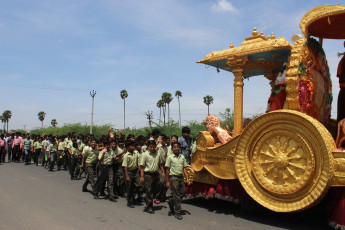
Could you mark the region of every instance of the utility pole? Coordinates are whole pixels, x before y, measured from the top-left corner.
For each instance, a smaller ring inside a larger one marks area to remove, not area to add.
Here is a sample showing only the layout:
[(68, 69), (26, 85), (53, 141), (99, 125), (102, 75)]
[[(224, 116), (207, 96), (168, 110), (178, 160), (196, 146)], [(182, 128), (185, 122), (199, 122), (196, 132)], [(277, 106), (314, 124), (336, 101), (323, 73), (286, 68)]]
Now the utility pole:
[(151, 126), (153, 118), (153, 114), (152, 111), (148, 111), (147, 113), (145, 112), (146, 115), (148, 120), (149, 120), (149, 124), (150, 130), (151, 132), (152, 127)]
[(90, 90), (90, 95), (92, 98), (92, 107), (91, 118), (90, 133), (91, 134), (92, 134), (93, 122), (94, 105), (94, 98), (96, 94), (96, 91), (92, 90), (92, 94)]

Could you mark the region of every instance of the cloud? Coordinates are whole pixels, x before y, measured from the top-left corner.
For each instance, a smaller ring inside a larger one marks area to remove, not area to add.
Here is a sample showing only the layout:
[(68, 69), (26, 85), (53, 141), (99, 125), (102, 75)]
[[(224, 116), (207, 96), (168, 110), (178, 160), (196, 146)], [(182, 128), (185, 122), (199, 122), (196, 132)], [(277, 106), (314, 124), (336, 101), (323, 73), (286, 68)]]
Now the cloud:
[(233, 14), (238, 14), (239, 12), (239, 10), (235, 7), (234, 7), (232, 3), (226, 0), (218, 0), (218, 2), (211, 5), (211, 9), (215, 12), (220, 13), (225, 13), (229, 12)]

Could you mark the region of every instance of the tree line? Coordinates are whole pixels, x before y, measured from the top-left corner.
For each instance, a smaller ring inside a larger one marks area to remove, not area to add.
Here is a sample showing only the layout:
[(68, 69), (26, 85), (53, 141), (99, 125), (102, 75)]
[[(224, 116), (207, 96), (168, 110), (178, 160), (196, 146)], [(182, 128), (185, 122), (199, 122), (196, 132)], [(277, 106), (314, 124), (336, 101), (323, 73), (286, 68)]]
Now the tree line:
[[(168, 92), (164, 92), (161, 97), (158, 101), (156, 105), (160, 110), (159, 123), (159, 125), (168, 123), (171, 121), (170, 112), (170, 103), (171, 103), (173, 99), (172, 94)], [(5, 110), (0, 117), (1, 122), (5, 125), (4, 126), (3, 130), (8, 132), (8, 123), (12, 116), (12, 112), (9, 110)], [(124, 89), (120, 91), (120, 96), (123, 101), (124, 105), (124, 129), (126, 129), (126, 121), (125, 123), (126, 117), (126, 99), (128, 96), (128, 92)], [(181, 126), (181, 115), (180, 98), (182, 97), (182, 93), (179, 89), (175, 93), (175, 97), (176, 97), (178, 101), (179, 111), (179, 118), (178, 122), (180, 128)], [(203, 99), (204, 104), (206, 104), (208, 109), (208, 115), (209, 113), (209, 107), (213, 102), (213, 97), (209, 95), (206, 95)], [(37, 115), (39, 120), (41, 121), (41, 127), (43, 130), (43, 122), (45, 119), (46, 114), (44, 111), (40, 111)], [(58, 123), (56, 119), (52, 119), (51, 121), (51, 125), (52, 127), (56, 127)], [(163, 122), (162, 119), (162, 113), (163, 115)], [(7, 127), (7, 129), (4, 128)]]

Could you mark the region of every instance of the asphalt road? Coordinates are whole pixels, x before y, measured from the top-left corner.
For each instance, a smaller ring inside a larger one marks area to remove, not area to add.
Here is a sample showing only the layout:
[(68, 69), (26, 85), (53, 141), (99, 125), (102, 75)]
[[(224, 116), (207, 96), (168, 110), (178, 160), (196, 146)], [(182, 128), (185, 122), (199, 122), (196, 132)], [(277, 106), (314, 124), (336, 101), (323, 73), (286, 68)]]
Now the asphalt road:
[(172, 216), (168, 216), (168, 205), (164, 203), (155, 206), (155, 214), (149, 214), (143, 211), (143, 206), (137, 206), (133, 209), (127, 207), (125, 198), (121, 198), (115, 203), (104, 199), (94, 200), (91, 194), (80, 192), (84, 179), (70, 181), (68, 171), (61, 171), (49, 172), (42, 167), (33, 165), (25, 166), (21, 163), (5, 163), (0, 166), (0, 230), (15, 229), (47, 229), (51, 230), (58, 229), (66, 230), (71, 229), (141, 229), (189, 229), (256, 229), (260, 230), (281, 229), (328, 229), (327, 220), (321, 204), (314, 208), (300, 213), (284, 214), (275, 213), (263, 208), (252, 210), (245, 210), (228, 202), (217, 200), (194, 199), (184, 201), (181, 208), (187, 211), (181, 222)]

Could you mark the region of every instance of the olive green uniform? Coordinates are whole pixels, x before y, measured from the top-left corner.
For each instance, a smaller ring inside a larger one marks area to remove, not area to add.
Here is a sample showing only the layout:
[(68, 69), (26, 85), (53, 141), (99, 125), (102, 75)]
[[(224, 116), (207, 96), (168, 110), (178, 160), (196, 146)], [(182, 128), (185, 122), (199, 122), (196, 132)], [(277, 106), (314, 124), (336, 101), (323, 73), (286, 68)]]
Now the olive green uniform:
[(135, 152), (132, 153), (128, 152), (124, 155), (123, 160), (122, 167), (128, 168), (127, 169), (128, 176), (130, 180), (130, 182), (126, 181), (126, 187), (127, 199), (129, 203), (133, 203), (135, 194), (140, 188), (141, 187), (140, 182), (140, 178), (138, 172), (138, 161), (139, 157), (137, 153)]
[(76, 178), (79, 174), (80, 169), (79, 158), (79, 150), (76, 148), (72, 147), (71, 150), (71, 165), (70, 169), (71, 179), (72, 179)]
[[(115, 190), (118, 195), (124, 196), (126, 188), (125, 183), (125, 174), (122, 166), (123, 158), (125, 154), (123, 154), (114, 164), (114, 171), (115, 179), (114, 183), (115, 187)], [(118, 146), (117, 147), (114, 153), (115, 153), (115, 155), (122, 153), (122, 151), (125, 149)]]
[(42, 159), (40, 159), (40, 155), (42, 150), (42, 142), (38, 141), (37, 141), (35, 142), (34, 143), (34, 162), (36, 163), (36, 167), (39, 163), (42, 163)]
[(87, 177), (84, 184), (83, 185), (83, 190), (86, 190), (88, 184), (91, 184), (92, 189), (94, 189), (95, 183), (95, 173), (96, 167), (98, 160), (99, 150), (98, 152), (97, 148), (93, 149), (92, 147), (86, 146), (84, 148), (82, 153), (84, 157), (85, 165), (86, 169)]
[(108, 151), (104, 153), (104, 156), (102, 162), (101, 160), (103, 153), (103, 151), (99, 152), (98, 158), (100, 161), (100, 173), (99, 177), (96, 182), (93, 192), (96, 196), (99, 193), (105, 182), (107, 182), (108, 190), (108, 194), (110, 199), (114, 199), (113, 184), (114, 176), (112, 167), (113, 161), (115, 157), (114, 151), (110, 150), (108, 150)]
[(175, 212), (180, 215), (181, 209), (181, 203), (182, 199), (185, 194), (186, 190), (185, 189), (185, 185), (183, 176), (184, 174), (184, 169), (187, 165), (185, 157), (181, 154), (180, 153), (177, 157), (175, 154), (171, 154), (167, 159), (165, 166), (166, 167), (170, 169), (169, 174), (170, 189), (171, 189), (173, 197), (169, 200), (169, 203), (172, 203), (174, 207)]
[(52, 171), (53, 171), (54, 167), (57, 157), (57, 145), (55, 144), (51, 144), (49, 145), (50, 159), (49, 170)]
[(162, 159), (157, 151), (154, 153), (147, 151), (142, 154), (141, 160), (139, 165), (144, 168), (144, 184), (146, 195), (146, 208), (152, 208), (153, 204), (153, 195), (159, 191), (159, 175), (158, 171), (159, 167), (162, 163)]

